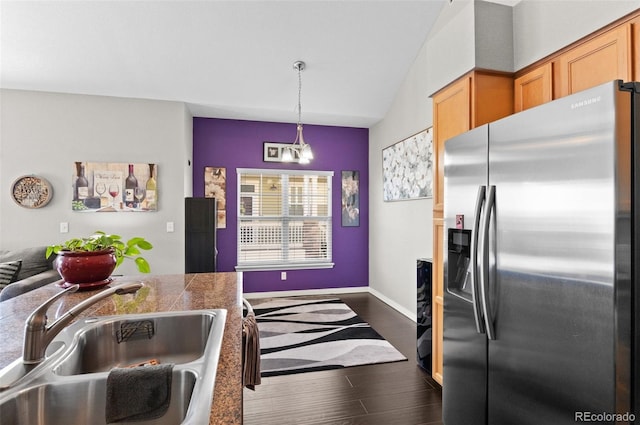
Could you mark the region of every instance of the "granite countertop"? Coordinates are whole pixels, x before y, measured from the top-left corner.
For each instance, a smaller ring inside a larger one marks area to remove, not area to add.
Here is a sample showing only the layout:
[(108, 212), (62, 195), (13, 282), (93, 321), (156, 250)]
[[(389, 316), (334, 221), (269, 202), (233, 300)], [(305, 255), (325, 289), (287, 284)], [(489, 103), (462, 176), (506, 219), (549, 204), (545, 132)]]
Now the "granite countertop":
[[(122, 302), (116, 303), (114, 297), (109, 297), (86, 310), (79, 317), (101, 316), (155, 312), (226, 308), (227, 316), (220, 357), (218, 366), (210, 420), (209, 424), (231, 425), (242, 424), (242, 273), (203, 273), (182, 275), (146, 275), (114, 278), (114, 284), (130, 281), (141, 281), (149, 288), (144, 297), (132, 295), (118, 296)], [(36, 307), (61, 290), (53, 283), (0, 303), (0, 339), (2, 346), (0, 353), (0, 368), (3, 368), (22, 355), (23, 332), (25, 319)], [(96, 293), (98, 291), (85, 291), (65, 295), (48, 309), (49, 320), (53, 321), (73, 306)]]

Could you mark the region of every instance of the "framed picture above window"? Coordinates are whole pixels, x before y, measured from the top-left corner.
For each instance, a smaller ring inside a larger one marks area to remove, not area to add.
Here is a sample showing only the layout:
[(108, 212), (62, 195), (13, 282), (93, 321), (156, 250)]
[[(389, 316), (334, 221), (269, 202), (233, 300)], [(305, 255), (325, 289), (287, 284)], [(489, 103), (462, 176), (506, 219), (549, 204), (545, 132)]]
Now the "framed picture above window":
[[(283, 153), (284, 149), (291, 146), (291, 143), (286, 143), (264, 142), (263, 145), (263, 162), (283, 162)], [(293, 160), (286, 162), (293, 163), (298, 163), (300, 159), (297, 154), (297, 151), (293, 150)]]

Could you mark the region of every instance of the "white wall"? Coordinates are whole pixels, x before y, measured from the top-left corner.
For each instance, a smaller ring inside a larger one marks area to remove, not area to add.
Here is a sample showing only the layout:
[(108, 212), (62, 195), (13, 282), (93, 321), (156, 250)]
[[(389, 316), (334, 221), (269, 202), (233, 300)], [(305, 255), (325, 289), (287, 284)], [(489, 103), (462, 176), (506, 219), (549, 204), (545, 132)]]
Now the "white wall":
[[(183, 103), (11, 90), (1, 90), (0, 96), (0, 248), (9, 249), (50, 244), (76, 236), (83, 236), (97, 229), (125, 237), (143, 236), (154, 244), (154, 249), (144, 254), (151, 264), (153, 273), (182, 273), (184, 269), (184, 196), (191, 184), (191, 171), (184, 169), (190, 156), (192, 119)], [(159, 211), (146, 213), (84, 213), (71, 211), (74, 161), (154, 163), (158, 165)], [(17, 177), (31, 173), (45, 178), (53, 185), (54, 193), (52, 201), (44, 208), (31, 210), (20, 207), (9, 198), (10, 186)], [(117, 273), (138, 273), (134, 265), (123, 265)], [(69, 234), (59, 234), (59, 222), (69, 222)], [(175, 222), (175, 233), (166, 233), (166, 224), (169, 220)]]
[(474, 15), (475, 9), (473, 0), (460, 0), (449, 4), (445, 4), (437, 21), (427, 39), (423, 51), (426, 47), (426, 55), (429, 59), (426, 63), (426, 73), (421, 77), (427, 80), (427, 89), (424, 95), (430, 95), (465, 73), (471, 70), (475, 65), (475, 22)]
[[(533, 62), (633, 11), (638, 7), (638, 1), (608, 1), (524, 0), (511, 9), (512, 27), (508, 23), (510, 16), (501, 5), (475, 5), (472, 0), (458, 0), (444, 6), (440, 16), (422, 48), (385, 118), (370, 129), (369, 161), (370, 171), (370, 264), (369, 268), (370, 288), (405, 314), (415, 317), (416, 305), (415, 258), (432, 256), (432, 200), (418, 200), (388, 203), (382, 201), (382, 149), (413, 134), (432, 126), (432, 102), (429, 96), (475, 67), (505, 70), (516, 51), (514, 66), (516, 70)], [(498, 37), (509, 37), (506, 28), (513, 28), (513, 39), (500, 41)], [(506, 22), (496, 23), (496, 12)]]
[(405, 80), (384, 120), (370, 129), (369, 150), (369, 215), (370, 219), (369, 232), (369, 280), (370, 288), (408, 315), (416, 316), (416, 258), (432, 257), (432, 199), (425, 199), (391, 202), (382, 202), (382, 149), (431, 126), (432, 118), (432, 103), (427, 94), (425, 74), (427, 74), (427, 50), (424, 46)]

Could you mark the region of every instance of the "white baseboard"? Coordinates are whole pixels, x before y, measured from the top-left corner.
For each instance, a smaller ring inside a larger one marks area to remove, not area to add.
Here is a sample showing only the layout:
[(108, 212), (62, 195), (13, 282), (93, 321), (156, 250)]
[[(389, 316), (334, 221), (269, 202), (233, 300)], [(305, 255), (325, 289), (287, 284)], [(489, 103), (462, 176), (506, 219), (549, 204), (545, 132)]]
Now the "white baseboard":
[(417, 315), (416, 311), (410, 311), (405, 308), (399, 304), (385, 296), (377, 290), (368, 287), (369, 293), (381, 300), (383, 302), (391, 307), (411, 320), (417, 323)]
[(417, 313), (414, 311), (410, 311), (400, 305), (382, 294), (378, 291), (369, 287), (352, 287), (348, 288), (332, 288), (305, 290), (281, 291), (248, 293), (242, 294), (247, 300), (252, 299), (293, 296), (314, 295), (329, 295), (353, 293), (367, 292), (374, 296), (411, 320), (415, 322), (417, 321)]
[(351, 287), (349, 288), (335, 288), (317, 289), (303, 290), (281, 291), (264, 292), (248, 293), (244, 293), (243, 296), (247, 299), (267, 298), (274, 297), (300, 296), (309, 295), (328, 295), (348, 293), (370, 292), (368, 287)]

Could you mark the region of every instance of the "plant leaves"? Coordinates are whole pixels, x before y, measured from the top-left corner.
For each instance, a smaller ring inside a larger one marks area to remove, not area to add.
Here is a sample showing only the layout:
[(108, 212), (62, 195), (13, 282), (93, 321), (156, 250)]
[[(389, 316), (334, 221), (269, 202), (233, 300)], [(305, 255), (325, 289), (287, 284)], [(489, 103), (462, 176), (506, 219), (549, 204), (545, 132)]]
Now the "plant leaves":
[(146, 240), (142, 240), (137, 243), (137, 245), (138, 247), (144, 250), (149, 250), (153, 248), (153, 245), (147, 241)]
[(127, 256), (132, 256), (139, 255), (140, 253), (140, 252), (136, 246), (130, 246), (124, 251), (124, 255)]
[(141, 237), (136, 237), (129, 239), (127, 243), (127, 246), (131, 246), (139, 244), (142, 240), (143, 241), (145, 240)]
[(137, 257), (135, 260), (136, 266), (137, 264), (138, 270), (142, 273), (149, 273), (151, 269), (149, 264), (145, 259), (141, 257)]
[(92, 252), (112, 248), (116, 259), (116, 267), (120, 266), (124, 259), (128, 258), (134, 261), (141, 272), (146, 273), (150, 273), (150, 266), (146, 259), (139, 257), (140, 253), (140, 249), (149, 250), (153, 248), (152, 244), (141, 237), (136, 237), (129, 239), (126, 243), (122, 241), (120, 235), (108, 234), (103, 231), (95, 230), (90, 236), (83, 238), (72, 238), (60, 244), (48, 246), (45, 253), (47, 259), (53, 254), (58, 254), (59, 251)]

